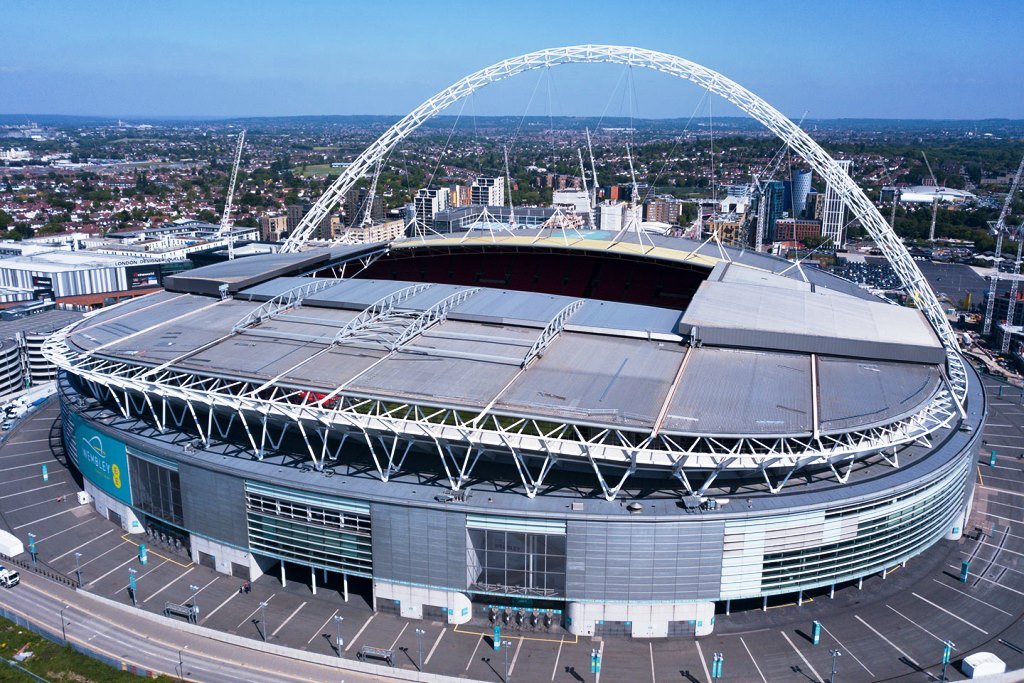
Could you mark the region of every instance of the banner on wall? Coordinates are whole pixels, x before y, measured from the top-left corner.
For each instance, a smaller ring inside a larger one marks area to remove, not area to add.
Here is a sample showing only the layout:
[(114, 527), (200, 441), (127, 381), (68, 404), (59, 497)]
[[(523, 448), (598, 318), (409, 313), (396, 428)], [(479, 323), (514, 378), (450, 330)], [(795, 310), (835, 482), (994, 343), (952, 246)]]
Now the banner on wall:
[(129, 481), (129, 473), (126, 448), (123, 443), (92, 428), (80, 420), (76, 426), (77, 463), (83, 477), (108, 494), (127, 504), (132, 505)]

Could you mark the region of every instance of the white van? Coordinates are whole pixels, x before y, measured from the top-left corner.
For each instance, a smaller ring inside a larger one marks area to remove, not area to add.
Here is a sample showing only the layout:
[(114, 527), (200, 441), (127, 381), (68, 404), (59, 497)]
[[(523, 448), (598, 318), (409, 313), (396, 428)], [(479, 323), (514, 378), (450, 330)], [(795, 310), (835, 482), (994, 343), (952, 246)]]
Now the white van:
[(20, 583), (20, 574), (16, 571), (0, 566), (0, 586), (7, 588), (12, 588)]

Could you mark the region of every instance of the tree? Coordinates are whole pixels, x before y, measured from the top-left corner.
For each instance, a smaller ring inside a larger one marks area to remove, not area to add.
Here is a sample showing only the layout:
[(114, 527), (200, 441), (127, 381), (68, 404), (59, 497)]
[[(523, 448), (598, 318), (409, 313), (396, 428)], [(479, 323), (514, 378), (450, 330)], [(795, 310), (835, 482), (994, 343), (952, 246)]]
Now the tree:
[(6, 212), (0, 209), (0, 229), (6, 230), (12, 225), (14, 221), (12, 216)]

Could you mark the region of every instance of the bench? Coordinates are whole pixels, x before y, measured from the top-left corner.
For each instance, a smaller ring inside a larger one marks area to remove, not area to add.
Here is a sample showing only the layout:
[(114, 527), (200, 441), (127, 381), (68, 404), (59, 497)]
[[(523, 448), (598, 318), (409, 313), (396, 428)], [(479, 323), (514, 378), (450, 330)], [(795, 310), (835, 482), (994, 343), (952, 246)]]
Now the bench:
[(357, 654), (357, 660), (364, 661), (368, 658), (373, 658), (386, 661), (389, 666), (393, 666), (393, 652), (391, 649), (362, 645)]
[(165, 616), (177, 615), (186, 617), (190, 623), (195, 621), (195, 611), (193, 606), (189, 605), (166, 602), (163, 612)]

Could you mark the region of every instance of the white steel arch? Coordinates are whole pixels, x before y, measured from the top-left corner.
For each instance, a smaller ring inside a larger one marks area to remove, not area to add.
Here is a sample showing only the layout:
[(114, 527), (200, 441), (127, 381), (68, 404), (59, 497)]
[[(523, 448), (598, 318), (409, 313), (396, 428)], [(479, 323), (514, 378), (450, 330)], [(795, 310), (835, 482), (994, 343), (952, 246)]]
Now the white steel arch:
[(635, 47), (607, 45), (580, 45), (545, 49), (502, 61), (467, 76), (427, 100), (384, 133), (356, 158), (317, 201), (285, 242), (282, 251), (293, 252), (300, 249), (323, 219), (343, 198), (359, 179), (387, 156), (394, 147), (426, 121), (484, 86), (530, 70), (572, 63), (613, 63), (650, 69), (691, 81), (735, 105), (774, 133), (799, 155), (828, 183), (874, 240), (894, 269), (914, 303), (926, 315), (946, 349), (949, 380), (959, 403), (965, 401), (967, 389), (966, 373), (956, 337), (935, 295), (899, 238), (859, 187), (831, 156), (796, 124), (751, 91), (711, 69), (674, 55)]

